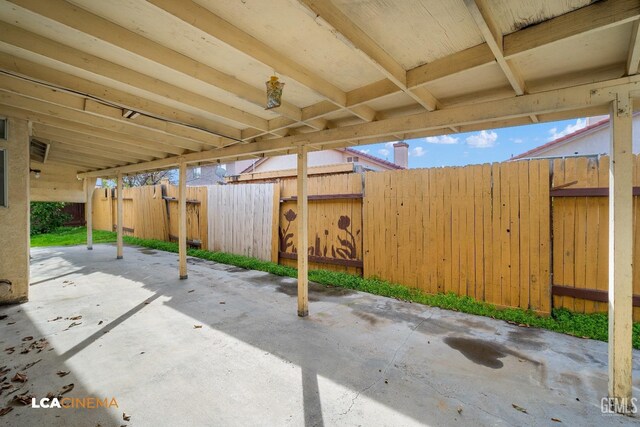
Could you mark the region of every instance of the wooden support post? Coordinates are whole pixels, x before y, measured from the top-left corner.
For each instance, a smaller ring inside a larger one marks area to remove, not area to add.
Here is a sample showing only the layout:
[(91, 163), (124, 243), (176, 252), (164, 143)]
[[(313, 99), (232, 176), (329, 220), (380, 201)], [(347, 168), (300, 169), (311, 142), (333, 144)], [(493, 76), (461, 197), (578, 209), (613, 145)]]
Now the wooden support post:
[(297, 159), (297, 194), (298, 226), (297, 258), (298, 276), (298, 316), (303, 317), (308, 316), (308, 214), (307, 161), (308, 147), (304, 146), (299, 148)]
[(93, 220), (92, 200), (94, 188), (95, 188), (96, 178), (89, 177), (84, 179), (85, 195), (86, 199), (85, 208), (85, 219), (87, 231), (87, 249), (92, 251), (93, 247), (93, 235), (92, 231), (93, 225), (92, 218)]
[(116, 189), (117, 193), (117, 253), (117, 259), (123, 259), (123, 194), (123, 180), (122, 173), (118, 171), (117, 176), (117, 185)]
[(179, 243), (179, 278), (182, 280), (188, 278), (187, 269), (187, 222), (186, 199), (186, 163), (182, 160), (179, 164), (179, 213), (178, 217), (179, 221), (179, 235), (178, 239)]
[(633, 165), (632, 144), (632, 103), (628, 92), (619, 94), (611, 104), (610, 116), (611, 120), (609, 199), (609, 337), (608, 345), (609, 363), (609, 379), (608, 388), (609, 398), (614, 398), (616, 412), (627, 412), (631, 406), (632, 388), (632, 279), (633, 211), (632, 188)]

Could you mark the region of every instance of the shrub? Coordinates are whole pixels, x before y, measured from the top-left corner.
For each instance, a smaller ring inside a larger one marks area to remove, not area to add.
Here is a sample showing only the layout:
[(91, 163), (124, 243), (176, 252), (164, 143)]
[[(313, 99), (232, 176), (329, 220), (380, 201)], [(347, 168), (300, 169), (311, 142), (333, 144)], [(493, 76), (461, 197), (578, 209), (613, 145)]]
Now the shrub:
[(59, 202), (31, 202), (31, 225), (30, 234), (33, 235), (47, 233), (51, 232), (60, 227), (71, 219), (71, 215), (67, 214), (63, 210), (65, 203)]

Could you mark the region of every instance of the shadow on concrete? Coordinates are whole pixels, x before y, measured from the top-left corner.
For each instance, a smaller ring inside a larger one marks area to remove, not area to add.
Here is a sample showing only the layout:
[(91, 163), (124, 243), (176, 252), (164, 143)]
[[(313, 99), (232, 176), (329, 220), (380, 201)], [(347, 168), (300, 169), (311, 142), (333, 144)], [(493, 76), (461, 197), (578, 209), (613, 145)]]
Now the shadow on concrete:
[[(344, 409), (333, 421), (349, 414), (358, 399), (365, 396), (420, 423), (453, 422), (461, 417), (462, 409), (477, 416), (471, 422), (481, 424), (499, 421), (514, 424), (523, 423), (522, 413), (513, 410), (510, 400), (521, 394), (537, 401), (538, 407), (553, 406), (563, 416), (589, 409), (591, 416), (598, 410), (592, 405), (601, 393), (606, 393), (606, 368), (590, 366), (594, 373), (580, 377), (581, 366), (565, 355), (554, 369), (576, 373), (578, 378), (558, 396), (564, 384), (548, 376), (546, 364), (552, 359), (532, 348), (522, 349), (516, 340), (549, 344), (549, 335), (539, 336), (537, 329), (521, 332), (519, 328), (489, 319), (478, 318), (317, 284), (310, 284), (311, 317), (303, 319), (296, 316), (296, 280), (200, 260), (190, 260), (189, 280), (177, 280), (177, 255), (162, 252), (147, 253), (127, 246), (124, 261), (112, 260), (112, 248), (96, 245), (93, 252), (56, 248), (56, 255), (77, 268), (80, 275), (87, 265), (92, 271), (136, 281), (153, 294), (149, 301), (157, 300), (161, 295), (163, 304), (203, 324), (300, 367), (305, 426), (323, 426), (325, 422), (318, 381), (319, 375), (351, 391)], [(476, 363), (444, 340), (452, 336), (499, 344), (505, 351), (498, 363), (488, 362)], [(118, 327), (144, 308), (143, 301), (55, 358), (57, 363), (77, 356), (106, 332)], [(554, 338), (567, 354), (582, 354), (587, 341), (561, 336)], [(606, 360), (606, 343), (593, 343), (595, 358)], [(505, 402), (496, 403), (496, 396), (505, 396)], [(540, 392), (539, 396), (530, 396), (532, 390)]]

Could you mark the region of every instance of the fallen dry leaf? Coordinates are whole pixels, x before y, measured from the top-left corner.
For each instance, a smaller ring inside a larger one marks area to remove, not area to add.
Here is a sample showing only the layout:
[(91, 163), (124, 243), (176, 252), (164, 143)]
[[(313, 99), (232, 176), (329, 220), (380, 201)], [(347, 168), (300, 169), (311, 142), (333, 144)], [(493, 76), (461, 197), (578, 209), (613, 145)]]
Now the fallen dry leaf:
[(463, 410), (463, 409), (462, 407), (458, 407), (457, 410), (458, 413), (461, 414)]
[(226, 304), (226, 302), (224, 301), (220, 301), (219, 304)]
[(71, 328), (79, 325), (83, 323), (81, 322), (73, 322), (65, 329), (68, 330)]
[(9, 316), (7, 315), (0, 315), (0, 320), (3, 320), (7, 318)]
[(6, 354), (13, 354), (11, 353), (15, 352), (15, 348), (13, 347), (8, 347), (7, 349), (6, 347), (4, 351), (8, 353)]
[(551, 421), (560, 423), (563, 422), (559, 419), (555, 418), (551, 418)]
[(25, 392), (24, 394), (14, 396), (12, 400), (26, 406), (31, 404), (31, 400), (36, 396), (25, 394), (29, 392)]
[(188, 293), (191, 293), (195, 291), (196, 290), (191, 289), (193, 290), (189, 290)]
[(69, 371), (57, 371), (57, 375), (60, 377), (63, 377), (69, 374), (71, 372)]
[(16, 373), (12, 379), (10, 380), (13, 382), (21, 382), (23, 383), (27, 381), (28, 379), (27, 375), (23, 373)]
[(517, 405), (512, 403), (512, 407), (517, 410), (521, 412), (526, 414), (528, 413), (526, 409)]
[(6, 389), (13, 387), (13, 385), (7, 382), (5, 382), (5, 384), (4, 382), (0, 388), (3, 390)]
[(202, 325), (194, 325), (194, 329), (197, 329), (202, 328)]
[(70, 384), (63, 386), (61, 392), (59, 393), (60, 395), (65, 394), (71, 391), (74, 387), (74, 383), (70, 383)]
[(98, 323), (98, 325), (102, 325), (103, 323), (103, 322), (101, 319)]
[(30, 341), (34, 339), (33, 336), (27, 336), (23, 338), (22, 339), (23, 342)]
[(25, 370), (28, 369), (41, 361), (42, 361), (42, 359), (38, 359), (38, 360), (27, 364), (23, 369)]
[(61, 316), (57, 316), (56, 318), (48, 320), (48, 322), (51, 322), (56, 321), (62, 319), (62, 317)]
[(0, 367), (0, 375), (3, 375), (9, 372), (10, 370), (11, 369), (5, 366), (1, 366), (3, 367)]
[(131, 415), (127, 415), (127, 414), (123, 412), (123, 420), (126, 421), (130, 421), (131, 417)]
[(12, 325), (16, 323), (15, 321), (11, 322), (8, 322), (7, 325)]
[(78, 316), (75, 316), (67, 318), (67, 320), (79, 320), (83, 317), (80, 315), (76, 315)]
[(0, 416), (4, 416), (5, 415), (13, 410), (13, 407), (9, 406), (0, 409)]

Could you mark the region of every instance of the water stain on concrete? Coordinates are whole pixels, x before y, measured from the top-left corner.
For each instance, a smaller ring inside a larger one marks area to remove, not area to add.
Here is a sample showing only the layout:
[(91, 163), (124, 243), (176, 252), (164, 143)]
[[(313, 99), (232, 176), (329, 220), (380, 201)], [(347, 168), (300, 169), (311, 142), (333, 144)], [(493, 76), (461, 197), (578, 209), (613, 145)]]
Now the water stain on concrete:
[(533, 349), (545, 349), (549, 346), (541, 337), (542, 332), (540, 329), (532, 328), (520, 327), (516, 329), (508, 332), (508, 340), (513, 343), (518, 347)]
[(447, 345), (463, 354), (468, 359), (475, 363), (494, 369), (498, 369), (504, 366), (503, 362), (499, 360), (507, 356), (504, 346), (496, 343), (488, 343), (478, 339), (457, 337), (447, 337), (443, 340)]
[(501, 369), (505, 364), (500, 360), (509, 355), (516, 357), (522, 361), (526, 361), (537, 367), (542, 367), (542, 381), (544, 381), (545, 371), (543, 364), (528, 357), (516, 352), (501, 344), (493, 342), (487, 342), (477, 338), (455, 337), (447, 337), (443, 340), (447, 345), (463, 354), (468, 359), (477, 364), (485, 366), (494, 369)]
[(355, 315), (361, 319), (366, 321), (367, 322), (372, 326), (374, 326), (378, 324), (381, 319), (376, 316), (363, 312), (354, 310), (353, 313)]
[[(275, 290), (280, 293), (293, 297), (297, 297), (297, 280), (287, 277), (280, 277), (266, 274), (255, 276), (243, 277), (241, 278), (247, 282), (258, 285), (268, 285), (275, 286)], [(354, 294), (355, 291), (347, 289), (324, 285), (312, 282), (309, 282), (309, 301), (314, 302), (319, 301), (323, 298), (336, 297), (342, 297)]]
[(145, 248), (139, 248), (138, 251), (144, 254), (149, 255), (157, 254), (157, 251), (151, 249)]

